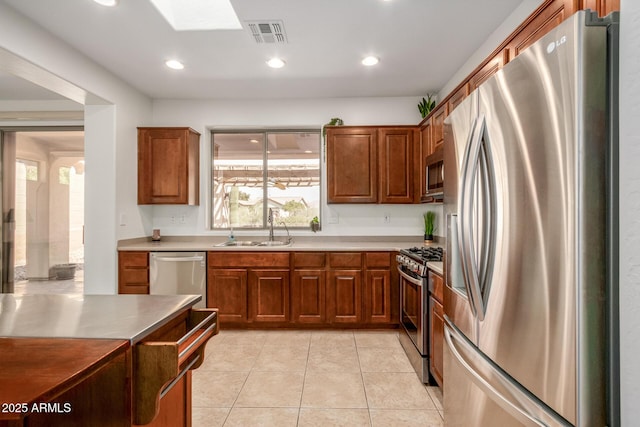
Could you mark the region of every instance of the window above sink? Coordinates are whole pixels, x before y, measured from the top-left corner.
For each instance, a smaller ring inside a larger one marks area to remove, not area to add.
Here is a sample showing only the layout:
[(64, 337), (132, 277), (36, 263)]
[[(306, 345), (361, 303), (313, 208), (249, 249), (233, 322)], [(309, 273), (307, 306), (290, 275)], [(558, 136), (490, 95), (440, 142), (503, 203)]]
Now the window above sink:
[[(212, 131), (212, 192), (211, 197), (212, 229), (268, 229), (268, 211), (271, 207), (274, 214), (274, 228), (307, 228), (312, 219), (320, 216), (320, 163), (321, 137), (319, 129), (287, 130), (269, 130)], [(249, 243), (236, 245), (235, 246), (257, 246)], [(228, 246), (234, 246), (231, 240)]]

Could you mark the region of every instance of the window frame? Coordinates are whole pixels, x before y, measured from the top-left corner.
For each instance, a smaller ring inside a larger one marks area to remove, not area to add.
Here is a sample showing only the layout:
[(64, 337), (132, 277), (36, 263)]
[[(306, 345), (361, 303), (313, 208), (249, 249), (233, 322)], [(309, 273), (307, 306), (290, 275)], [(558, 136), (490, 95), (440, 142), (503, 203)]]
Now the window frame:
[[(257, 128), (214, 128), (210, 129), (210, 142), (211, 156), (209, 164), (209, 182), (210, 188), (208, 200), (210, 208), (209, 219), (209, 231), (228, 231), (230, 227), (215, 227), (214, 211), (215, 197), (215, 134), (262, 134), (264, 142), (262, 149), (263, 183), (268, 181), (269, 166), (268, 157), (268, 138), (269, 134), (300, 133), (312, 133), (318, 135), (318, 174), (319, 178), (318, 187), (318, 211), (317, 215), (320, 226), (317, 230), (321, 230), (322, 218), (322, 205), (324, 190), (323, 154), (324, 140), (321, 128), (309, 127), (300, 128), (282, 127), (261, 127)], [(253, 227), (233, 226), (233, 231), (263, 231), (269, 229), (267, 219), (269, 206), (268, 203), (262, 203), (262, 226), (258, 227)], [(305, 226), (287, 226), (289, 230), (305, 230), (310, 229), (310, 224)], [(263, 184), (262, 193), (263, 200), (268, 200), (268, 186)], [(274, 223), (273, 228), (281, 230), (286, 229), (281, 225)]]

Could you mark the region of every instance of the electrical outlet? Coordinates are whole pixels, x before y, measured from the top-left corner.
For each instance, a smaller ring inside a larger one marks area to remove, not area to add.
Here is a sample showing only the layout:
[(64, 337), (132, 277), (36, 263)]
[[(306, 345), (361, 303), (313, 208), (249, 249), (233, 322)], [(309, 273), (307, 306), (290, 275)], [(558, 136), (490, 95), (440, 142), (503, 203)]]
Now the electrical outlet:
[(391, 222), (391, 218), (390, 213), (384, 213), (384, 215), (383, 219), (384, 223), (389, 223)]
[(179, 223), (181, 224), (185, 224), (186, 222), (186, 215), (183, 214), (179, 216)]
[(171, 215), (170, 218), (170, 223), (172, 224), (176, 224), (176, 217), (175, 215)]

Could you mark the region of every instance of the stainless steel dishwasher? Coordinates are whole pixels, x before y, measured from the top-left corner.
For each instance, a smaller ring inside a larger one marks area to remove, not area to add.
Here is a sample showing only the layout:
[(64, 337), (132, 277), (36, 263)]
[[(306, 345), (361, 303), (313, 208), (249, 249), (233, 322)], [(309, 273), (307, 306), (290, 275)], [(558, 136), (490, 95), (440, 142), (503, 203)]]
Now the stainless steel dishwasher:
[(206, 307), (206, 252), (150, 252), (150, 294), (173, 295), (189, 294), (202, 296), (202, 300), (195, 305), (195, 307)]

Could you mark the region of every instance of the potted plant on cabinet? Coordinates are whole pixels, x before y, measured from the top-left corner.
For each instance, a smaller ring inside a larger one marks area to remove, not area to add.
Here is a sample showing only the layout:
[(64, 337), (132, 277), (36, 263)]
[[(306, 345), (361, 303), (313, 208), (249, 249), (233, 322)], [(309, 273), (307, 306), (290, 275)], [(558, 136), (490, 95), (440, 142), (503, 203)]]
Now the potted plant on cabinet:
[(424, 118), (432, 111), (436, 104), (435, 99), (434, 101), (433, 96), (434, 95), (428, 94), (426, 99), (423, 97), (421, 102), (418, 103), (418, 108), (422, 118)]
[(424, 223), (424, 242), (429, 243), (433, 242), (433, 233), (435, 230), (435, 212), (430, 211), (423, 213)]

